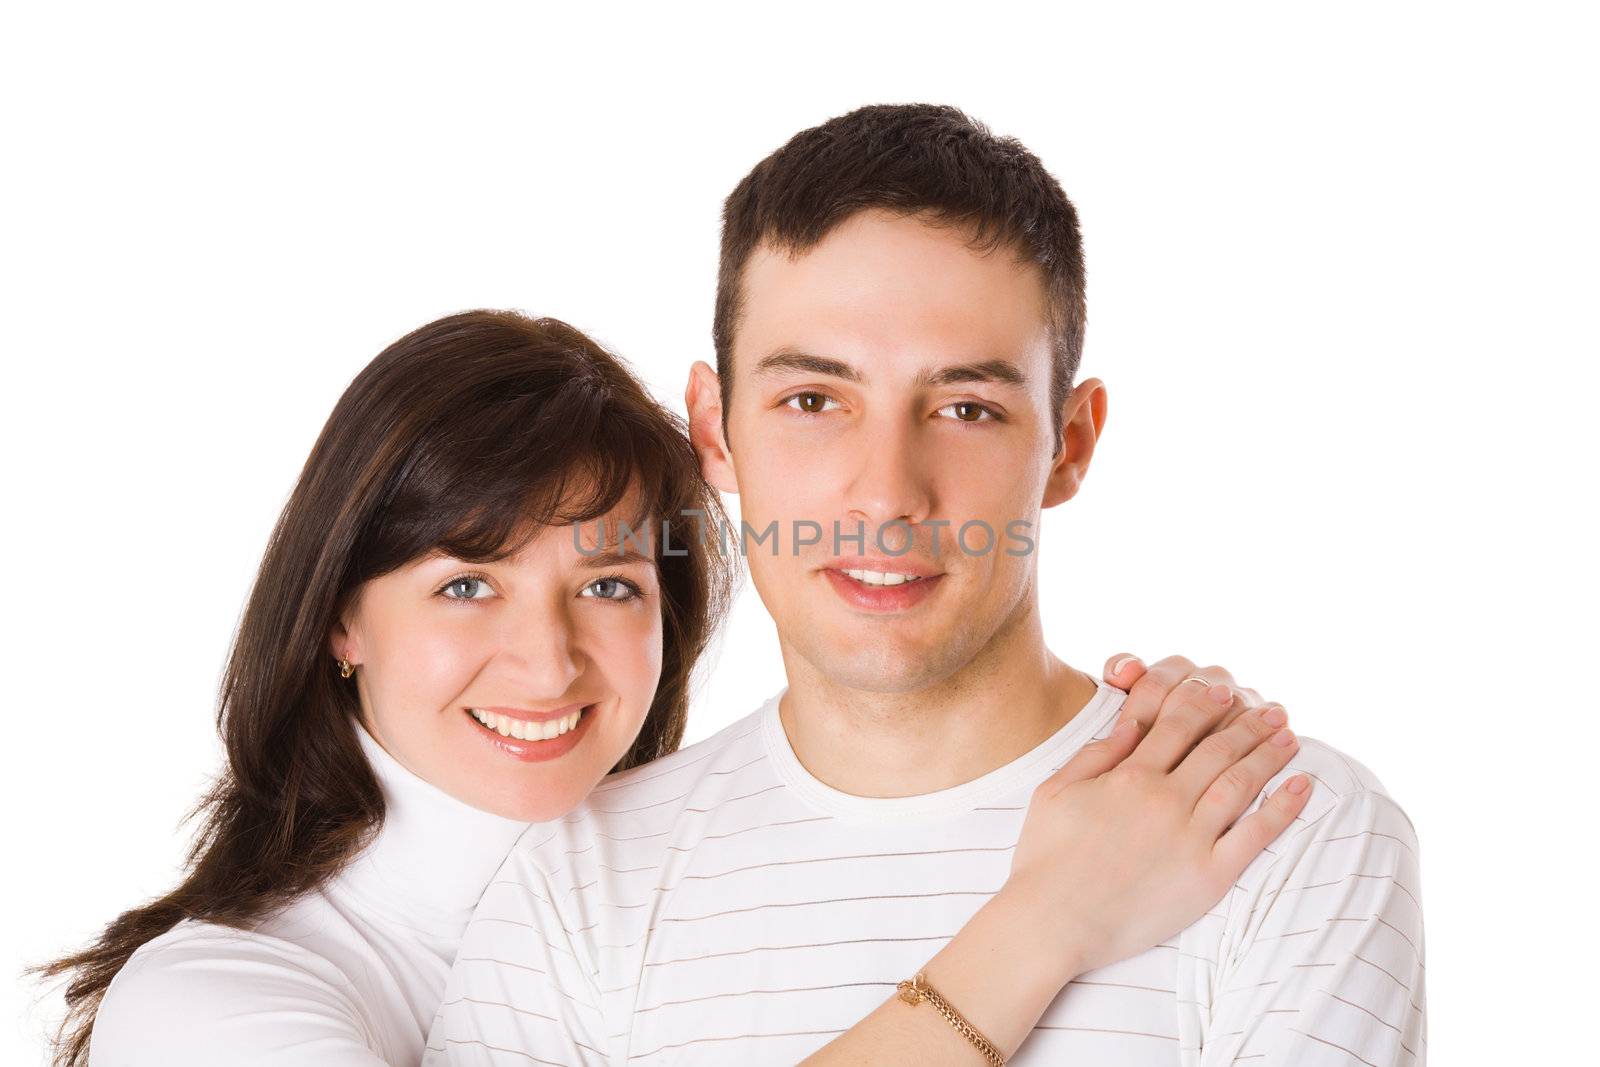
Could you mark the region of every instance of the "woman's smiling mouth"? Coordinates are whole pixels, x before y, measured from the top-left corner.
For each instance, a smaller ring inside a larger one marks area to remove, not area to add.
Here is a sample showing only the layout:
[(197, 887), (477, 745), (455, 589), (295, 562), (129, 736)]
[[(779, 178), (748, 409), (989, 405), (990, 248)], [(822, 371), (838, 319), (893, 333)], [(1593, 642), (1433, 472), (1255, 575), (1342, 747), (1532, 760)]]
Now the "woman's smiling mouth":
[(487, 709), (469, 708), (469, 712), (476, 720), (487, 728), (496, 731), (503, 737), (509, 736), (521, 740), (544, 740), (556, 738), (576, 727), (582, 712), (581, 707), (559, 717), (538, 719), (525, 719)]
[(532, 712), (508, 708), (464, 708), (474, 732), (507, 755), (522, 761), (535, 762), (557, 758), (574, 748), (586, 731), (597, 705), (590, 704), (547, 712)]

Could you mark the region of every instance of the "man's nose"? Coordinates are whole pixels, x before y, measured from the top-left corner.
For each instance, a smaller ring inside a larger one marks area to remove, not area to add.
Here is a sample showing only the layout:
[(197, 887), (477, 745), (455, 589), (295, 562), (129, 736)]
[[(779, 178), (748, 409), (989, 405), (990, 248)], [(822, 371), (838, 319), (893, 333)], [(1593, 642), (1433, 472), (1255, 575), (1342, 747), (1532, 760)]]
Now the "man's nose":
[(869, 426), (858, 448), (852, 478), (846, 488), (844, 502), (850, 517), (867, 525), (868, 549), (872, 549), (876, 527), (899, 520), (914, 524), (924, 521), (930, 513), (931, 505), (926, 464), (936, 460), (919, 452), (913, 429), (901, 420), (887, 421)]

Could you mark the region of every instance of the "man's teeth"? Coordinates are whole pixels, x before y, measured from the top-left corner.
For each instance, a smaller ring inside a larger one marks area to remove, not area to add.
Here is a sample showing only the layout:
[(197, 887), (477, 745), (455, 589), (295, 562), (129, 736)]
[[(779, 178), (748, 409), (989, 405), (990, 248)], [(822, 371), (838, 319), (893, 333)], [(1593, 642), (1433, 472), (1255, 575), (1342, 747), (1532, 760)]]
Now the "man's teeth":
[(576, 726), (582, 713), (581, 709), (561, 718), (542, 722), (519, 719), (473, 708), (470, 712), (480, 723), (501, 735), (521, 740), (546, 740), (561, 736)]
[(844, 572), (850, 577), (865, 584), (885, 586), (892, 586), (914, 581), (921, 580), (921, 576), (879, 571), (846, 569)]

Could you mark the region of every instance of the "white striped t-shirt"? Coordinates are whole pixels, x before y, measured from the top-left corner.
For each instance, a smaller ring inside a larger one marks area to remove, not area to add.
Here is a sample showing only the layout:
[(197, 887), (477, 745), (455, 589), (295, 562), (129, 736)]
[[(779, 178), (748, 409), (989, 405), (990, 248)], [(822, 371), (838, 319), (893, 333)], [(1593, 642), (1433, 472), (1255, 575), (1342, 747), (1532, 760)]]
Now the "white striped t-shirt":
[[(909, 798), (863, 798), (840, 793), (812, 777), (793, 754), (778, 716), (779, 693), (752, 714), (697, 745), (605, 780), (581, 807), (562, 820), (530, 827), (487, 890), (467, 931), (428, 1042), (424, 1064), (793, 1065), (866, 1016), (924, 964), (1004, 882), (1032, 790), (1087, 742), (1110, 732), (1125, 692), (1103, 683), (1095, 697), (1051, 738), (1009, 764), (958, 787)], [(1208, 914), (1173, 938), (1137, 956), (1079, 976), (1058, 995), (1011, 1063), (1159, 1067), (1412, 1065), (1425, 1060), (1423, 932), (1416, 836), (1407, 818), (1368, 770), (1326, 745), (1302, 737), (1300, 751), (1267, 790), (1298, 770), (1311, 776), (1314, 789), (1305, 811)]]

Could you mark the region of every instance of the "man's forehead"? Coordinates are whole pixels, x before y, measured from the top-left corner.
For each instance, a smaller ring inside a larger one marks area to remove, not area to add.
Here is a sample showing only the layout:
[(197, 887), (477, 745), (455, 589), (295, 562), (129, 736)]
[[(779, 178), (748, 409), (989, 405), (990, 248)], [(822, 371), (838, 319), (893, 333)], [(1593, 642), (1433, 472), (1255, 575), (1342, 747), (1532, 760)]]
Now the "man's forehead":
[(880, 249), (888, 256), (907, 252), (919, 258), (932, 252), (982, 262), (1021, 273), (1037, 268), (1019, 243), (988, 236), (974, 221), (952, 218), (927, 211), (896, 211), (876, 206), (860, 209), (829, 226), (821, 238), (801, 249), (767, 234), (753, 248), (746, 265), (761, 263), (793, 267), (832, 258), (848, 251), (859, 252), (865, 245)]
[(1008, 246), (978, 252), (969, 247), (969, 233), (904, 217), (866, 212), (841, 224), (814, 247), (796, 255), (767, 244), (751, 256), (743, 279), (737, 347), (764, 356), (783, 343), (813, 350), (841, 347), (818, 337), (830, 330), (877, 341), (876, 348), (898, 341), (940, 349), (931, 357), (948, 363), (1002, 358), (1048, 329), (1048, 302), (1043, 271), (1034, 264), (1020, 261)]
[(869, 295), (850, 298), (808, 300), (790, 292), (766, 301), (759, 296), (746, 303), (734, 341), (734, 373), (754, 383), (784, 381), (807, 376), (823, 376), (866, 385), (892, 380), (927, 388), (983, 383), (1022, 388), (1048, 382), (1052, 348), (1050, 323), (1042, 305), (1029, 301), (876, 301)]

